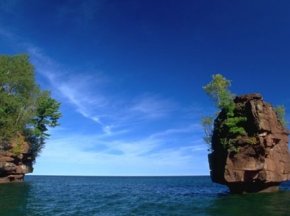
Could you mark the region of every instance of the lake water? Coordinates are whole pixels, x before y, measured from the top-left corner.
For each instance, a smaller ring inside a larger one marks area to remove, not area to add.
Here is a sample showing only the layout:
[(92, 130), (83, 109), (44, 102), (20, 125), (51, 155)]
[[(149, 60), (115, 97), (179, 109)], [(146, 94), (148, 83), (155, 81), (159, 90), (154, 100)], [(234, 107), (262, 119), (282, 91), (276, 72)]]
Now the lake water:
[(0, 185), (0, 216), (64, 216), (68, 215), (79, 216), (89, 216), (134, 215), (138, 216), (147, 215), (224, 215), (222, 216), (231, 215), (264, 215), (290, 215), (290, 182), (282, 184), (280, 192), (268, 194), (230, 195), (226, 187), (211, 183), (210, 177), (63, 177), (41, 176), (27, 176), (25, 183), (6, 184)]

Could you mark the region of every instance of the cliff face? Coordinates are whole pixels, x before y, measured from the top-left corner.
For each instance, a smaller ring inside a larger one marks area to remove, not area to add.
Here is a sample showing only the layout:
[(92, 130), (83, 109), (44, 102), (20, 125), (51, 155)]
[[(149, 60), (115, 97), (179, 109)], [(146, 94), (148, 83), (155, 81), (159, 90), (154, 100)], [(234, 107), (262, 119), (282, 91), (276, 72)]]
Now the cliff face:
[(247, 192), (273, 191), (278, 190), (279, 184), (284, 181), (290, 180), (290, 156), (288, 150), (288, 132), (277, 118), (277, 116), (271, 105), (265, 103), (260, 94), (253, 94), (236, 97), (235, 99), (236, 115), (241, 117), (246, 117), (246, 122), (242, 125), (247, 134), (234, 137), (230, 137), (232, 141), (232, 145), (235, 146), (235, 151), (230, 151), (224, 148), (222, 144), (222, 139), (227, 136), (221, 128), (225, 120), (225, 115), (222, 111), (215, 121), (215, 125), (212, 140), (212, 152), (209, 156), (209, 160), (212, 180), (218, 183), (227, 185), (231, 191), (239, 193)]
[(26, 173), (30, 173), (33, 171), (32, 164), (32, 159), (30, 155), (31, 154), (22, 154), (16, 155), (11, 153), (5, 152), (0, 152), (0, 183), (17, 182), (21, 182), (24, 180), (24, 176)]
[(0, 150), (0, 183), (17, 182), (22, 182), (26, 173), (31, 173), (33, 170), (32, 165), (34, 160), (32, 156), (29, 152), (29, 147), (28, 143), (25, 142), (24, 137), (18, 134), (15, 139), (14, 139), (10, 141), (12, 142), (7, 145), (5, 150), (3, 149)]

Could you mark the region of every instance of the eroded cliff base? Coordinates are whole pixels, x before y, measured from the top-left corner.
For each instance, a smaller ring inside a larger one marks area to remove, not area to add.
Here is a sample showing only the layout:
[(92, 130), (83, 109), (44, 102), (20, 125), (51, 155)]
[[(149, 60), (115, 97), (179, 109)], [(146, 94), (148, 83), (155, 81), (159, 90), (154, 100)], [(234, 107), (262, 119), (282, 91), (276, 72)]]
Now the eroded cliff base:
[(3, 151), (1, 152), (0, 153), (0, 183), (18, 182), (22, 182), (24, 179), (25, 174), (30, 173), (33, 171), (32, 164), (33, 159), (31, 155), (27, 153), (15, 154), (8, 152)]

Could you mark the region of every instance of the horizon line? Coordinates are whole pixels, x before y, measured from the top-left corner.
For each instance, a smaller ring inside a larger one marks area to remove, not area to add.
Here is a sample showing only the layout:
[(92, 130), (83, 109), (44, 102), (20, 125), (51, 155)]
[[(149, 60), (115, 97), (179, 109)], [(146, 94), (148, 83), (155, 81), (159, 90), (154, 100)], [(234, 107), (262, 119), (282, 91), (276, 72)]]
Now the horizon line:
[(36, 176), (43, 177), (210, 177), (210, 175), (59, 175), (57, 174), (53, 175), (47, 174), (49, 175), (41, 174), (26, 174), (25, 177), (29, 176), (33, 176), (38, 177)]

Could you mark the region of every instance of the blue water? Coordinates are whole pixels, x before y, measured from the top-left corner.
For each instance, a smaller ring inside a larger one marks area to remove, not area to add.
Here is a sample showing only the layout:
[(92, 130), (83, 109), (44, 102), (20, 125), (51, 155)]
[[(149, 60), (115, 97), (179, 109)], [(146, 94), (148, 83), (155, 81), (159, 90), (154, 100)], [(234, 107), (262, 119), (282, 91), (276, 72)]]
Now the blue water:
[(233, 195), (229, 194), (227, 188), (211, 182), (209, 177), (63, 177), (41, 176), (27, 176), (25, 183), (6, 184), (0, 185), (0, 216), (64, 216), (68, 215), (79, 216), (87, 216), (134, 215), (138, 216), (147, 215), (233, 215), (290, 215), (290, 182), (284, 183), (281, 187), (281, 191), (276, 193), (266, 194)]

